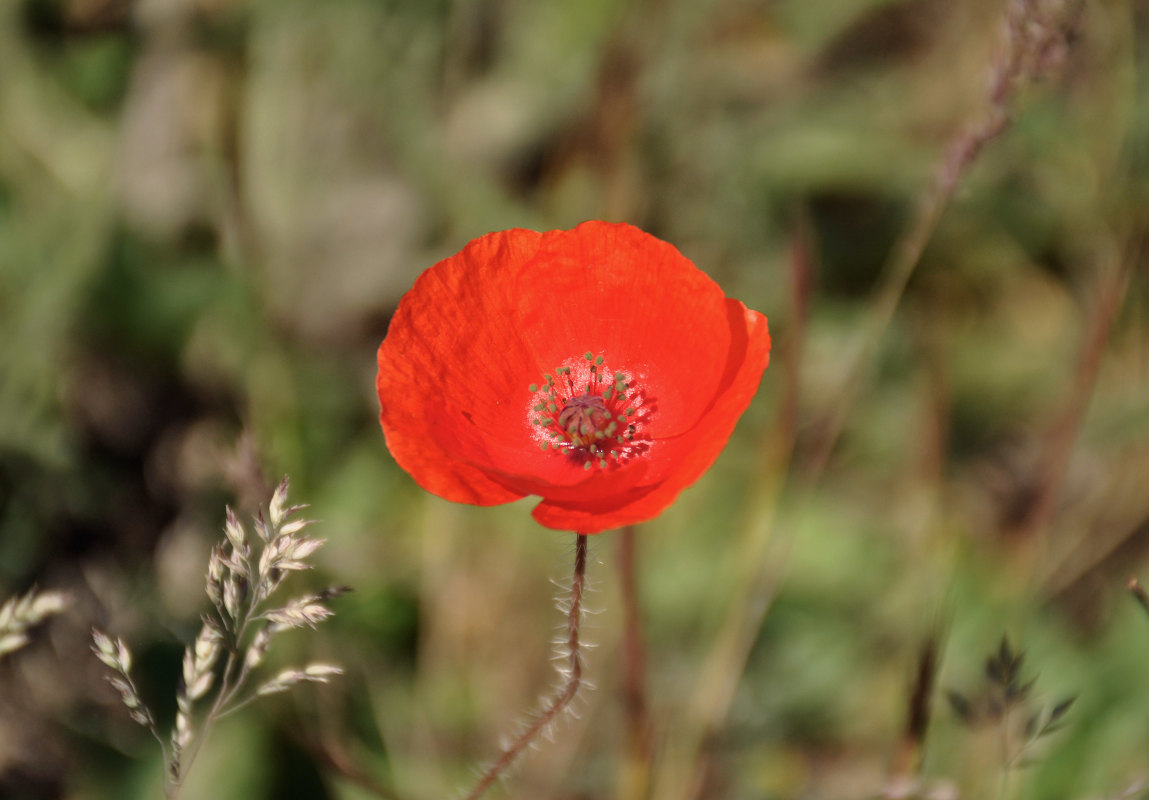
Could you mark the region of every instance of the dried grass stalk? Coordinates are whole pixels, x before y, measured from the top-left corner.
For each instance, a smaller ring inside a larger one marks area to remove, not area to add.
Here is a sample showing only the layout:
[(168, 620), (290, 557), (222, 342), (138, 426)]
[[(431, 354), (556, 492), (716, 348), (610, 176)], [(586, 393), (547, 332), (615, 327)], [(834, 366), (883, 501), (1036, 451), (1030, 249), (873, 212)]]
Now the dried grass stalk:
[(146, 727), (159, 742), (164, 752), (166, 797), (175, 798), (212, 724), (261, 696), (282, 692), (302, 682), (325, 683), (344, 671), (338, 666), (319, 663), (283, 670), (273, 678), (253, 687), (252, 672), (261, 665), (277, 632), (297, 628), (313, 628), (334, 614), (324, 603), (349, 590), (339, 586), (288, 600), (280, 606), (268, 602), (290, 572), (311, 568), (307, 560), (325, 541), (303, 535), (313, 521), (295, 517), (306, 506), (288, 505), (288, 481), (285, 477), (272, 496), (266, 517), (262, 513), (253, 520), (254, 539), (230, 508), (226, 512), (224, 539), (211, 551), (206, 578), (206, 592), (211, 603), (195, 641), (185, 649), (180, 686), (176, 694), (176, 722), (166, 743), (155, 727), (154, 716), (142, 699), (130, 675), (132, 656), (125, 642), (93, 629), (93, 653), (114, 673), (108, 677), (134, 721)]

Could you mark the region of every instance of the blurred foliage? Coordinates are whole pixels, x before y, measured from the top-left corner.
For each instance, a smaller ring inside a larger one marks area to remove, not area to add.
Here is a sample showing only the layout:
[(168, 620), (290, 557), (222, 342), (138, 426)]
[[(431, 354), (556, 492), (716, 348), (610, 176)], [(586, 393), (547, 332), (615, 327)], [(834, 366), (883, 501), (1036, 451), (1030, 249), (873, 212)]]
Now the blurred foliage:
[[(922, 642), (937, 645), (936, 699), (975, 683), (985, 656), (1006, 634), (1039, 679), (1036, 703), (1079, 699), (1007, 787), (1013, 798), (1129, 796), (1149, 775), (1149, 626), (1122, 588), (1149, 556), (1149, 295), (1143, 248), (1149, 211), (1148, 11), (1130, 0), (1085, 3), (1063, 69), (1019, 93), (1006, 132), (989, 143), (962, 179), (849, 405), (841, 440), (818, 462), (892, 250), (925, 195), (951, 139), (982, 109), (1005, 4), (996, 0), (571, 0), (8, 0), (0, 5), (0, 586), (6, 598), (33, 585), (70, 592), (75, 606), (0, 667), (0, 796), (8, 799), (159, 797), (161, 756), (103, 683), (86, 641), (92, 623), (138, 644), (140, 689), (162, 717), (204, 602), (203, 573), (227, 503), (251, 513), (286, 472), (328, 539), (312, 582), (356, 586), (317, 633), (284, 638), (284, 665), (316, 657), (348, 668), (342, 683), (271, 698), (218, 726), (184, 797), (434, 799), (453, 795), (548, 683), (553, 577), (563, 577), (572, 543), (530, 521), (527, 502), (494, 509), (457, 508), (420, 492), (389, 458), (375, 420), (374, 353), (399, 298), (420, 270), (489, 229), (568, 227), (586, 218), (626, 219), (675, 244), (735, 296), (770, 316), (776, 351), (759, 396), (712, 472), (637, 536), (658, 800), (700, 740), (701, 798), (871, 797), (904, 785), (974, 797), (998, 791), (1000, 756), (993, 739), (934, 702), (924, 742), (904, 732)], [(619, 654), (622, 625), (614, 537), (593, 539), (592, 680), (579, 715), (491, 796), (622, 799)], [(719, 630), (766, 609), (744, 661), (722, 661)], [(703, 731), (694, 712), (727, 690), (733, 701), (718, 730)]]

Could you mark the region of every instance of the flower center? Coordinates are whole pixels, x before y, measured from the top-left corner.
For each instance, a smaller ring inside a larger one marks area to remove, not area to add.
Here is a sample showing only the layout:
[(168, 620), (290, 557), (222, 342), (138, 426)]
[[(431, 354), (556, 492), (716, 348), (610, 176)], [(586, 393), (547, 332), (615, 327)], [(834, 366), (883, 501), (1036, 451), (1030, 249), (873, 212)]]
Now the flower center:
[(641, 437), (635, 438), (641, 424), (636, 407), (642, 404), (623, 372), (611, 373), (604, 365), (604, 357), (587, 352), (583, 357), (587, 364), (578, 366), (579, 378), (574, 377), (571, 366), (560, 366), (551, 374), (545, 374), (543, 385), (531, 384), (530, 391), (535, 395), (532, 422), (540, 428), (542, 450), (550, 449), (582, 462), (584, 469), (590, 470), (596, 463), (601, 468), (606, 468), (613, 462), (623, 462), (648, 446)]
[(567, 401), (557, 420), (559, 426), (573, 439), (591, 439), (599, 432), (604, 432), (612, 415), (606, 408), (605, 402), (600, 396), (584, 393)]

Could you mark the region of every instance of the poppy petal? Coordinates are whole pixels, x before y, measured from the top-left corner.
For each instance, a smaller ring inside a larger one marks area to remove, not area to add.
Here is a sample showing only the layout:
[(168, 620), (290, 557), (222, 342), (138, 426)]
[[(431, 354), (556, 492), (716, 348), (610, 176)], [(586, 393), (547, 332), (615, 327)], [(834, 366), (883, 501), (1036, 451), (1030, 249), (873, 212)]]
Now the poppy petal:
[(659, 402), (659, 413), (651, 421), (651, 436), (672, 436), (693, 425), (718, 386), (729, 345), (724, 295), (720, 287), (671, 245), (627, 224), (590, 221), (571, 230), (544, 233), (536, 258), (519, 268), (516, 295), (523, 299), (516, 307), (518, 323), (525, 332), (540, 332), (527, 340), (537, 362), (550, 367), (585, 351), (607, 354), (610, 368), (626, 370), (638, 384), (644, 385)]
[[(671, 504), (681, 491), (691, 485), (711, 466), (726, 444), (739, 418), (753, 398), (769, 360), (770, 340), (766, 318), (735, 300), (728, 300), (734, 328), (741, 327), (742, 346), (737, 349), (743, 357), (726, 365), (724, 386), (696, 429), (674, 440), (662, 442), (661, 458), (652, 467), (649, 477), (655, 482), (622, 493), (611, 502), (595, 504), (565, 502), (557, 498), (545, 497), (532, 513), (537, 522), (549, 528), (595, 533), (652, 519)], [(740, 327), (737, 323), (739, 316), (743, 321)]]
[(489, 505), (506, 502), (520, 497), (494, 481), (483, 470), (458, 459), (449, 446), (443, 447), (444, 408), (464, 413), (482, 412), (482, 423), (494, 429), (521, 415), (502, 400), (504, 396), (538, 370), (520, 339), (506, 308), (512, 300), (498, 272), (534, 257), (541, 235), (537, 232), (518, 229), (487, 235), (470, 243), (460, 253), (425, 271), (400, 303), (378, 355), (377, 390), (381, 405), (380, 419), (388, 445), (397, 462), (425, 489), (453, 501)]

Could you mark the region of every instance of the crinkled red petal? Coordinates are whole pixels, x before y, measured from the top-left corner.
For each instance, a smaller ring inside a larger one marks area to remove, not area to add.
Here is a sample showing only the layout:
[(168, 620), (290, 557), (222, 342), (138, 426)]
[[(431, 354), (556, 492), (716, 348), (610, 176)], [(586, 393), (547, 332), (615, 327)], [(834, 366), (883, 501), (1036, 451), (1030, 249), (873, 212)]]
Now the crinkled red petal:
[(506, 272), (535, 257), (541, 233), (517, 229), (490, 234), (468, 244), (462, 251), (425, 271), (401, 301), (378, 353), (377, 390), (381, 405), (380, 420), (389, 448), (398, 463), (425, 489), (452, 501), (488, 505), (507, 502), (522, 496), (490, 478), (482, 467), (460, 456), (443, 430), (450, 427), (447, 410), (459, 415), (471, 414), (476, 423), (490, 430), (521, 425), (521, 408), (507, 404), (507, 397), (525, 392), (524, 382), (537, 370), (508, 311), (514, 302)]
[[(543, 233), (536, 256), (502, 272), (502, 279), (513, 283), (515, 325), (539, 370), (519, 387), (510, 387), (510, 401), (522, 409), (522, 418), (493, 430), (457, 417), (440, 431), (444, 444), (513, 491), (574, 503), (593, 503), (650, 482), (650, 463), (660, 461), (657, 442), (679, 435), (697, 424), (717, 393), (732, 346), (726, 299), (719, 286), (673, 247), (629, 225), (593, 221), (571, 230)], [(531, 421), (529, 383), (542, 383), (542, 374), (586, 352), (604, 355), (608, 371), (623, 370), (654, 408), (641, 435), (652, 440), (652, 452), (621, 464), (612, 462), (606, 470), (585, 469), (582, 461), (539, 448)]]
[(569, 231), (554, 231), (544, 234), (537, 257), (519, 270), (516, 316), (537, 362), (548, 369), (586, 351), (605, 356), (608, 368), (623, 370), (657, 399), (659, 406), (648, 433), (656, 437), (672, 436), (692, 426), (715, 393), (730, 344), (722, 288), (671, 245), (626, 224), (589, 221)]
[(691, 485), (709, 468), (725, 446), (738, 420), (753, 398), (769, 361), (770, 341), (766, 317), (734, 300), (727, 300), (735, 340), (725, 365), (722, 387), (695, 427), (682, 435), (658, 443), (659, 447), (652, 454), (646, 481), (613, 497), (603, 497), (589, 503), (573, 502), (569, 499), (546, 496), (533, 512), (535, 519), (546, 527), (595, 533), (645, 521), (654, 518), (673, 502), (681, 491)]

